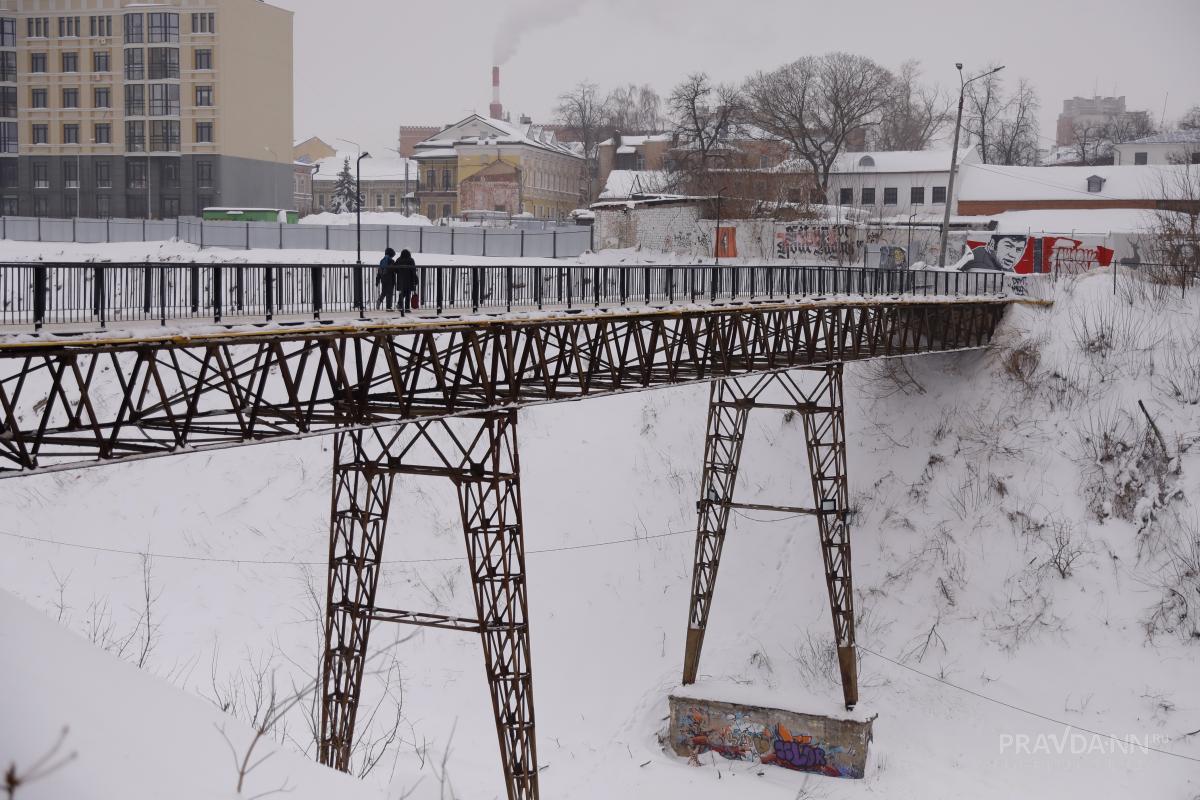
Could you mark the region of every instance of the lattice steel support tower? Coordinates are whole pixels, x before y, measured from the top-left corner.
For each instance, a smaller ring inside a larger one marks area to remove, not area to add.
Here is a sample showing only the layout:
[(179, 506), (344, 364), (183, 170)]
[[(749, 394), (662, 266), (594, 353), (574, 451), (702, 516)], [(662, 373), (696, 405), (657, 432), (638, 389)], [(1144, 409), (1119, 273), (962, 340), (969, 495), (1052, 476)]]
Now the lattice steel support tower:
[[(344, 432), (336, 434), (328, 593), (322, 675), (320, 762), (341, 770), (349, 771), (354, 739), (355, 714), (359, 703), (372, 621), (381, 621), (480, 633), (509, 800), (535, 800), (538, 796), (538, 784), (519, 468), (515, 411), (484, 414), (469, 419), (415, 422), (396, 428)], [(393, 480), (397, 474), (450, 478), (457, 490), (475, 604), (475, 617), (459, 617), (382, 608), (375, 603)]]
[[(829, 366), (712, 382), (700, 500), (693, 577), (683, 671), (683, 684), (695, 683), (731, 509), (742, 508), (814, 515), (817, 520), (846, 708), (853, 709), (858, 700), (849, 524), (847, 520), (848, 488), (841, 362)], [(815, 503), (813, 508), (737, 503), (734, 494), (750, 410), (769, 409), (795, 412), (802, 415)], [(770, 389), (781, 389), (784, 402), (765, 402), (762, 395)], [(799, 374), (817, 377), (815, 385), (805, 389), (794, 377)]]

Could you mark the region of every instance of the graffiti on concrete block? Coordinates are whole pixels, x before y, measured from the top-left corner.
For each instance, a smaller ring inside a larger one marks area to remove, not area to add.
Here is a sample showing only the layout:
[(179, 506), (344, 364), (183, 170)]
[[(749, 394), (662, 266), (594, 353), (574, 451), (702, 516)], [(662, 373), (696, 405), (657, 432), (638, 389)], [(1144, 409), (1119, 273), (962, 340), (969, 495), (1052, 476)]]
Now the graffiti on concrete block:
[(851, 231), (851, 226), (841, 225), (812, 225), (800, 223), (792, 223), (775, 227), (776, 258), (788, 259), (803, 255), (825, 257), (850, 256), (853, 249)]
[(864, 771), (868, 740), (871, 735), (871, 723), (836, 719), (779, 710), (709, 701), (671, 697), (671, 745), (675, 752), (698, 764), (700, 755), (712, 753), (729, 760), (746, 761), (834, 777), (861, 778)]
[(968, 238), (967, 245), (974, 257), (963, 265), (962, 269), (996, 269), (1020, 274), (1075, 273), (1098, 267), (1108, 267), (1115, 253), (1111, 248), (1101, 245), (1088, 245), (1081, 239), (1058, 236), (1045, 236), (1037, 237), (1018, 234), (993, 234), (988, 240)]

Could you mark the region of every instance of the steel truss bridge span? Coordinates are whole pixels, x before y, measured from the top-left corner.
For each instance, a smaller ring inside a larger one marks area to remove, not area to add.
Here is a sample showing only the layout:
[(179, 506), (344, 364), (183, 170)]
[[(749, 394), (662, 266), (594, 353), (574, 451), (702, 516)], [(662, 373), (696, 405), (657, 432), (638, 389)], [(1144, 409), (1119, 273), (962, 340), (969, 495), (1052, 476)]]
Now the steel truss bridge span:
[[(478, 634), (482, 646), (507, 797), (539, 797), (517, 420), (519, 407), (708, 381), (711, 389), (683, 672), (685, 684), (697, 675), (731, 508), (762, 508), (809, 514), (816, 518), (845, 701), (850, 708), (858, 701), (842, 374), (844, 361), (985, 347), (990, 341), (1010, 297), (907, 297), (742, 303), (666, 309), (557, 312), (491, 318), (200, 330), (190, 335), (93, 335), (81, 338), (11, 337), (0, 343), (0, 477), (327, 434), (335, 436), (318, 752), (321, 762), (346, 771), (352, 766), (356, 717), (372, 627), (387, 622)], [(472, 615), (460, 617), (380, 606), (377, 595), (394, 479), (405, 474), (447, 479), (457, 494), (474, 602)], [(735, 490), (749, 413), (782, 410), (802, 416), (813, 491), (811, 506), (790, 498), (776, 505), (738, 503)]]

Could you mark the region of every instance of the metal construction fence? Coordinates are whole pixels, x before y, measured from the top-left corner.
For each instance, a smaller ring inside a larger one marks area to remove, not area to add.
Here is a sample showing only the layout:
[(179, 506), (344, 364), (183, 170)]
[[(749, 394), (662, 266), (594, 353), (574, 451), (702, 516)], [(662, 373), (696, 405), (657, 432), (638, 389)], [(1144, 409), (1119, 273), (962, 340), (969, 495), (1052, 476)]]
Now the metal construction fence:
[[(0, 239), (31, 242), (84, 243), (183, 241), (203, 247), (250, 249), (293, 249), (339, 251), (355, 251), (359, 245), (359, 228), (355, 225), (315, 225), (266, 222), (208, 221), (188, 216), (169, 220), (17, 217), (0, 217)], [(591, 226), (563, 226), (545, 230), (528, 230), (522, 227), (446, 226), (398, 226), (365, 224), (361, 226), (361, 246), (364, 253), (380, 253), (388, 247), (417, 253), (487, 257), (531, 257), (564, 258), (578, 256), (592, 248)]]
[[(381, 301), (375, 266), (274, 264), (74, 263), (0, 263), (0, 326), (99, 325), (115, 322), (171, 321), (254, 322), (286, 317), (374, 311)], [(421, 308), (438, 314), (700, 303), (771, 300), (832, 295), (899, 296), (987, 296), (1021, 292), (1011, 276), (1005, 273), (886, 270), (857, 267), (765, 265), (752, 266), (586, 265), (511, 266), (435, 266), (417, 267)]]

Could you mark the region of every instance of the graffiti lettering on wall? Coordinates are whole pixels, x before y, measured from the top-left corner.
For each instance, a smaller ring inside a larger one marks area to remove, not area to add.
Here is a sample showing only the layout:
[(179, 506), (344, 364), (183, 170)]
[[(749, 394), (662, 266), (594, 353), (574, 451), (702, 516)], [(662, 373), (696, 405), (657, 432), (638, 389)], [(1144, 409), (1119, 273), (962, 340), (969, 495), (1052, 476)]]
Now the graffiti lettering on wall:
[[(1020, 235), (996, 234), (986, 240), (968, 238), (967, 247), (971, 249), (974, 257), (962, 266), (963, 270), (978, 269), (997, 269), (1020, 274), (1030, 274), (1060, 272), (1079, 272), (1098, 267), (1108, 267), (1111, 263), (1115, 251), (1102, 245), (1087, 246), (1082, 239), (1055, 236), (1035, 237)], [(981, 249), (987, 252), (976, 253)]]
[(850, 256), (852, 252), (852, 227), (843, 225), (811, 225), (795, 223), (775, 227), (776, 258), (789, 259), (804, 255), (810, 255), (824, 257)]
[(676, 753), (688, 757), (691, 763), (700, 764), (699, 756), (712, 753), (728, 760), (746, 761), (835, 777), (859, 778), (863, 776), (871, 723), (812, 716), (778, 710), (672, 697), (672, 746)]

